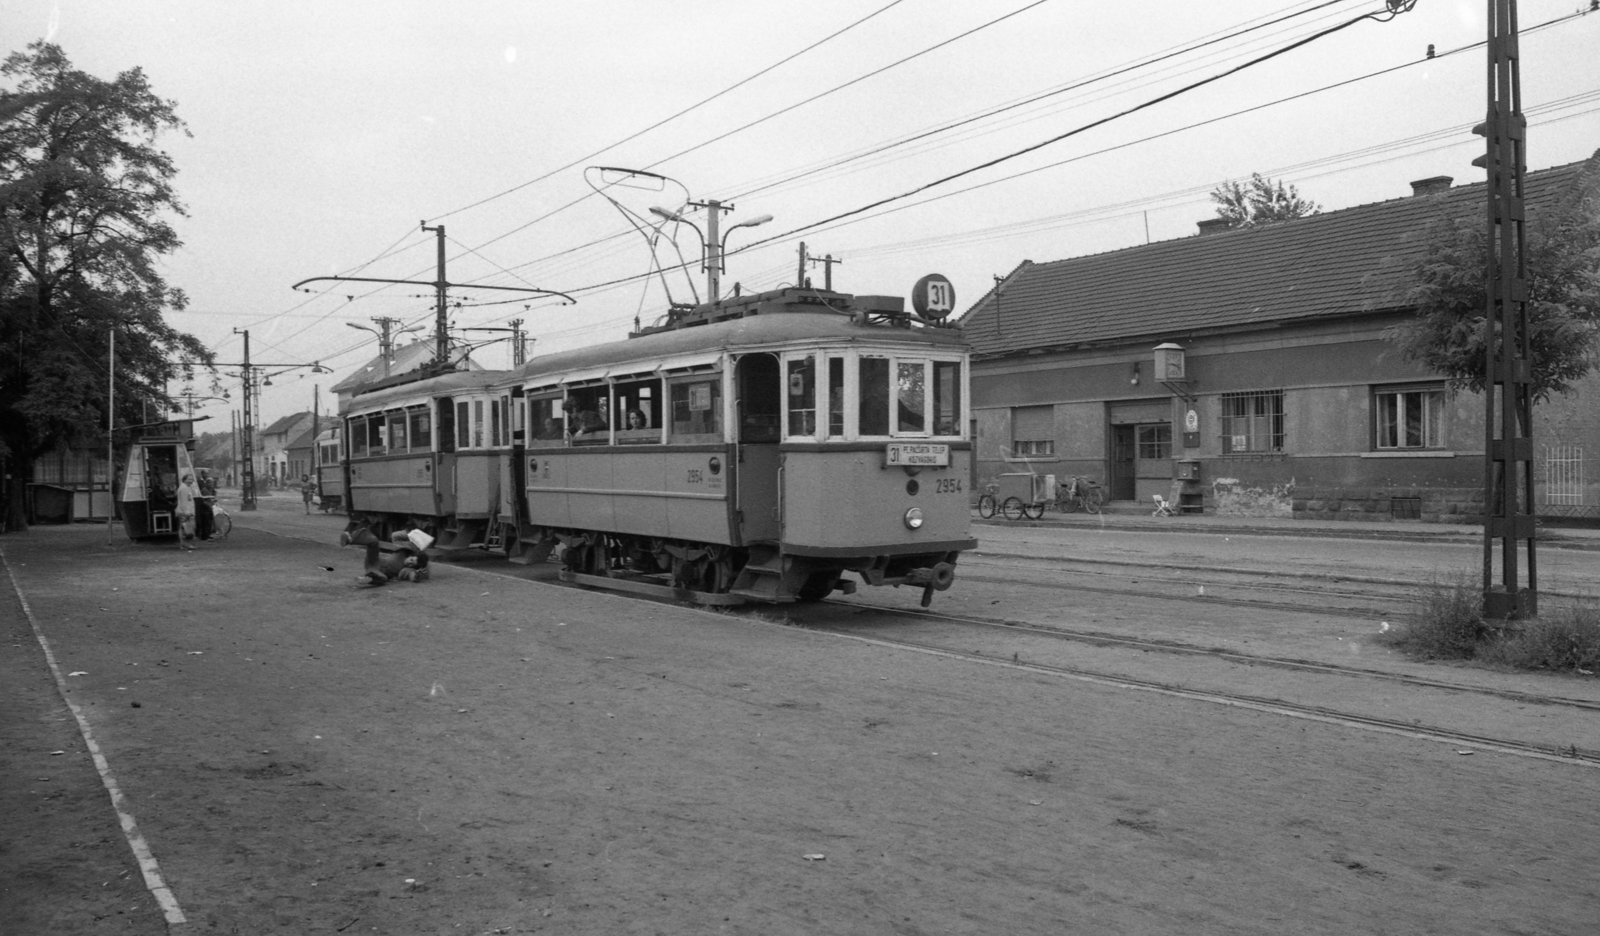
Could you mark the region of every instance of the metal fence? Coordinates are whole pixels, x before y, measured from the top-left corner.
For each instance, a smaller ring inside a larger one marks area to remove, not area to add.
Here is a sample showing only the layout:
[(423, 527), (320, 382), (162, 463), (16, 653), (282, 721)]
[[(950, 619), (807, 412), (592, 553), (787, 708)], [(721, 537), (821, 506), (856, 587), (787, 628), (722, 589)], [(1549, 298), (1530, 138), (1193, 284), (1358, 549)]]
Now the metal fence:
[(1551, 506), (1583, 506), (1585, 493), (1583, 447), (1579, 445), (1546, 445), (1545, 450), (1545, 470), (1544, 503)]

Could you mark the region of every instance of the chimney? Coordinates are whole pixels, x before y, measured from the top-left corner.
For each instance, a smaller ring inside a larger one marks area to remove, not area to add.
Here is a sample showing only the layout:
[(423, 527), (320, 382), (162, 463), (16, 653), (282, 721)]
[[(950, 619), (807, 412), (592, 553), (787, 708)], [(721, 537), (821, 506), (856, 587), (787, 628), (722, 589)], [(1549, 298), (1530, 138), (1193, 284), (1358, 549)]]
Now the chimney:
[(1411, 182), (1414, 197), (1430, 195), (1449, 190), (1453, 181), (1453, 177), (1440, 175)]
[(1229, 219), (1218, 217), (1197, 222), (1199, 236), (1207, 236), (1229, 230), (1231, 223)]

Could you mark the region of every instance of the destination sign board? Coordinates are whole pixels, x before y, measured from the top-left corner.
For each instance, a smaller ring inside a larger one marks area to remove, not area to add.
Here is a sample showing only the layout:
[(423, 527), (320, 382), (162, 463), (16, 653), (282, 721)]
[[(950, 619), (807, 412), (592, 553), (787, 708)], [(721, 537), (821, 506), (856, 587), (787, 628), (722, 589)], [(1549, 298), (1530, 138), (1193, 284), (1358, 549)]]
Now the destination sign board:
[(950, 448), (948, 444), (897, 442), (886, 445), (886, 466), (948, 466), (950, 462)]

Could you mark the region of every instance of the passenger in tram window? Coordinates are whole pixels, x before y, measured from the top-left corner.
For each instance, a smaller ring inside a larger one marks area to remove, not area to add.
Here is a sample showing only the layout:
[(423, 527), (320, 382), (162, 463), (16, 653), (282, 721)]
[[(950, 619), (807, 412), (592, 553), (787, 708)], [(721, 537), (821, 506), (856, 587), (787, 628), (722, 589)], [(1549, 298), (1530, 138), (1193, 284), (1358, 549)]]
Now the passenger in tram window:
[(629, 409), (627, 415), (628, 428), (633, 430), (648, 429), (649, 427), (648, 419), (642, 411), (638, 409)]
[(591, 409), (580, 409), (576, 400), (570, 398), (564, 402), (564, 410), (567, 414), (567, 423), (575, 437), (590, 436), (607, 432), (609, 428), (604, 419), (595, 411)]

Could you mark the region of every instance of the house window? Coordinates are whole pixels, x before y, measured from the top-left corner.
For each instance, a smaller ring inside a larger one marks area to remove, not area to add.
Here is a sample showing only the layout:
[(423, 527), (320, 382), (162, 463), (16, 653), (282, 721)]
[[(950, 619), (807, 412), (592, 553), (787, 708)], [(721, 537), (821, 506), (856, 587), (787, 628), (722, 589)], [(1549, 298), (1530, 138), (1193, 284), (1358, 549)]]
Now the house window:
[(1172, 457), (1172, 428), (1170, 424), (1148, 424), (1135, 426), (1135, 435), (1138, 459), (1147, 460), (1168, 459)]
[(1283, 392), (1279, 390), (1222, 394), (1221, 400), (1221, 419), (1222, 449), (1225, 454), (1249, 452), (1282, 452), (1284, 445), (1284, 423)]
[(1054, 408), (1050, 406), (1014, 407), (1012, 413), (1012, 458), (1053, 457), (1055, 453), (1054, 446)]
[(1444, 390), (1436, 386), (1424, 388), (1380, 388), (1374, 392), (1374, 423), (1376, 448), (1381, 450), (1438, 448), (1443, 446)]

